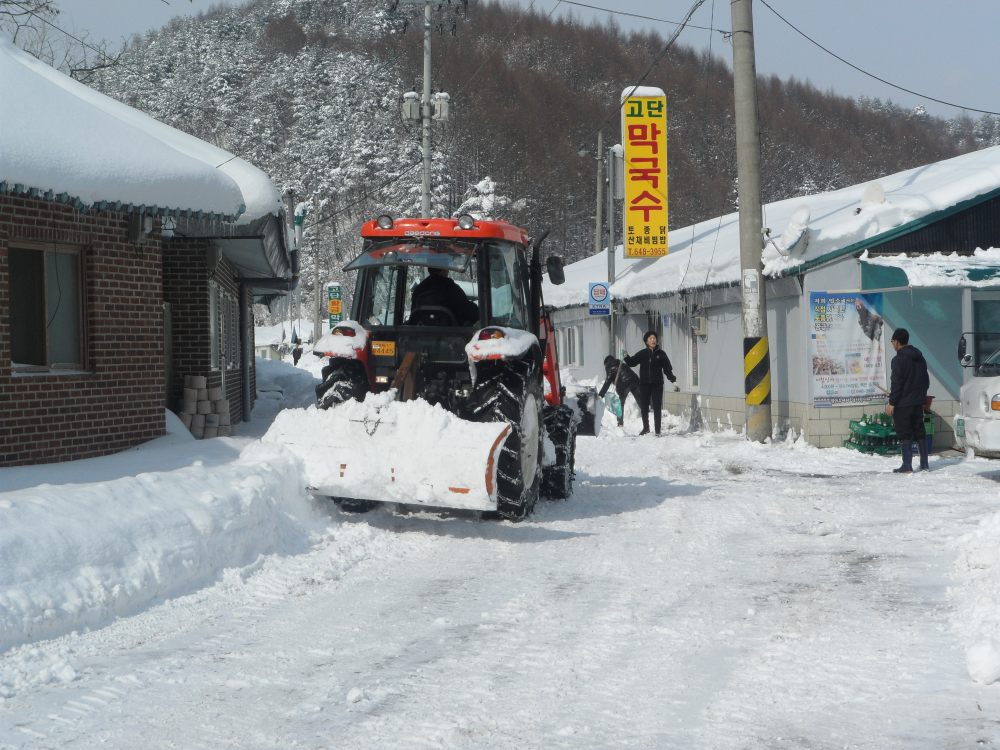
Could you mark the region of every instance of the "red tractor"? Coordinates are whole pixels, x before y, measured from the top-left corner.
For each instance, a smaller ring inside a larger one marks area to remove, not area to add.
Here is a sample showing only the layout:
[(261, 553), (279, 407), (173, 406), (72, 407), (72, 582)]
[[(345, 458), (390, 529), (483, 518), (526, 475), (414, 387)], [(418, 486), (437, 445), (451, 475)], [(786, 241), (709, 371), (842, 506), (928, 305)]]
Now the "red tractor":
[[(396, 401), (423, 400), (466, 422), (495, 424), (483, 440), (495, 443), (478, 452), (476, 487), (448, 488), (452, 494), (431, 493), (404, 503), (494, 511), (514, 520), (530, 515), (538, 497), (567, 498), (572, 492), (575, 439), (580, 422), (593, 434), (594, 417), (564, 402), (552, 325), (542, 303), (542, 269), (538, 251), (547, 231), (531, 244), (525, 232), (503, 221), (481, 221), (465, 214), (457, 219), (399, 219), (383, 216), (362, 226), (363, 252), (344, 269), (358, 272), (350, 318), (315, 343), (314, 354), (330, 358), (316, 391), (319, 408), (336, 410), (343, 404), (395, 389)], [(373, 483), (333, 485), (325, 489), (343, 509), (363, 511), (380, 501), (400, 502), (395, 468), (372, 490)], [(562, 259), (553, 255), (545, 262), (551, 283), (564, 282)], [(413, 445), (399, 450), (409, 454), (435, 449), (432, 445)]]

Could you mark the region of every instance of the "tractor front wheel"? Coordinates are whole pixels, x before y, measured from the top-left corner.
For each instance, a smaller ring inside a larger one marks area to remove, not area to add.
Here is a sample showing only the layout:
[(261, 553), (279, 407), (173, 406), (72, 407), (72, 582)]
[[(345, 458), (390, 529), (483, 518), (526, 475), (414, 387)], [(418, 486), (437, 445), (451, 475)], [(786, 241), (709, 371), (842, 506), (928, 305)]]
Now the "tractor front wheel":
[(541, 463), (543, 447), (542, 405), (544, 401), (541, 380), (535, 363), (530, 360), (492, 361), (477, 364), (475, 417), (477, 421), (506, 422), (511, 425), (511, 429), (501, 449), (496, 471), (497, 485), (497, 509), (501, 516), (513, 520), (520, 520), (530, 515), (538, 498), (542, 475)]
[(549, 499), (566, 499), (571, 495), (574, 476), (575, 448), (577, 427), (575, 414), (572, 408), (566, 405), (546, 405), (543, 410), (546, 432), (555, 449), (556, 459), (554, 464), (543, 468), (541, 495)]
[(322, 370), (322, 382), (316, 386), (316, 398), (318, 408), (325, 410), (351, 399), (363, 401), (369, 390), (368, 378), (363, 365), (355, 360), (334, 360)]

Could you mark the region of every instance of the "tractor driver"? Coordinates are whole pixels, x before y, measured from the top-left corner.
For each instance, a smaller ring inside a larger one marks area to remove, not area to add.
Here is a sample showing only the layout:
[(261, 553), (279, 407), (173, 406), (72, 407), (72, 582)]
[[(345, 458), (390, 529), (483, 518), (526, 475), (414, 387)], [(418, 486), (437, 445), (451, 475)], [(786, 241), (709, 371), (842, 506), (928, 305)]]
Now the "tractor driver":
[(477, 325), (479, 318), (479, 307), (469, 300), (466, 294), (454, 280), (450, 279), (448, 269), (428, 267), (428, 276), (415, 287), (412, 294), (411, 321), (416, 322), (420, 319), (420, 307), (444, 307), (454, 315), (455, 325)]

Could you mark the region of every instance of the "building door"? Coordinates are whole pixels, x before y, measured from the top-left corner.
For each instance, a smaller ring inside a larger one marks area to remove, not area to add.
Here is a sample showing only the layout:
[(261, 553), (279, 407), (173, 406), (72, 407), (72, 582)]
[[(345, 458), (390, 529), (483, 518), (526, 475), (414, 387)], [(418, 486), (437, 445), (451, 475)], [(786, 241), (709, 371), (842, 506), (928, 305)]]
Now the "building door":
[(973, 292), (973, 328), (975, 344), (974, 349), (976, 367), (981, 364), (1000, 348), (1000, 293), (992, 292)]

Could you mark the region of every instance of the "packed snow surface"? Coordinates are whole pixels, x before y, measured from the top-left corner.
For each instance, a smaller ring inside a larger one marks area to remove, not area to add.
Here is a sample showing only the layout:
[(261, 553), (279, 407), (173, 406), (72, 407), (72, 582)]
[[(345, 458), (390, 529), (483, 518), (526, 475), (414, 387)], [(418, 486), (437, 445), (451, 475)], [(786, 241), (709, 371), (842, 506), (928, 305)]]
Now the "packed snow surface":
[(904, 253), (896, 256), (869, 256), (867, 251), (859, 257), (862, 261), (871, 265), (897, 268), (905, 272), (910, 287), (995, 287), (999, 282), (997, 270), (1000, 266), (1000, 249), (996, 248), (985, 249), (977, 248), (971, 256), (960, 256), (956, 253), (948, 254), (936, 253), (910, 258)]
[(237, 223), (246, 223), (270, 213), (277, 215), (282, 209), (280, 196), (268, 177), (257, 168), (219, 148), (159, 122), (76, 81), (16, 48), (4, 38), (0, 40), (0, 180), (58, 194), (66, 193), (88, 205), (103, 201), (214, 213), (234, 217), (243, 212)]
[[(804, 202), (810, 208), (806, 249), (796, 247), (787, 257), (771, 245), (763, 253), (764, 274), (772, 276), (841, 249), (873, 239), (903, 225), (1000, 188), (1000, 145), (881, 178), (885, 193), (885, 203), (861, 202), (867, 185), (860, 184), (830, 192), (775, 202), (765, 205), (766, 226), (777, 232), (788, 225)], [(661, 258), (644, 259), (616, 269), (616, 282), (609, 291), (616, 300), (737, 283), (740, 269), (738, 212), (668, 232), (669, 254)], [(588, 282), (607, 280), (606, 263), (589, 258), (566, 266), (567, 283), (560, 288), (545, 282), (544, 295), (547, 303), (558, 307), (587, 304)], [(580, 264), (585, 264), (586, 273), (577, 273)]]
[[(102, 628), (12, 647), (0, 655), (0, 746), (7, 748), (129, 748), (152, 745), (275, 748), (394, 748), (627, 747), (767, 749), (778, 748), (965, 748), (1000, 743), (1000, 690), (970, 678), (968, 658), (987, 671), (995, 640), (998, 465), (986, 459), (933, 456), (930, 473), (891, 475), (899, 460), (835, 449), (817, 450), (796, 439), (758, 446), (731, 432), (691, 432), (687, 418), (667, 417), (664, 438), (638, 437), (637, 413), (629, 400), (624, 429), (607, 425), (600, 438), (578, 439), (576, 490), (570, 501), (540, 504), (534, 516), (521, 523), (479, 521), (467, 514), (344, 514), (326, 505), (325, 528), (307, 535), (309, 547), (300, 554), (269, 554)], [(308, 369), (269, 362), (270, 376), (307, 383)]]

